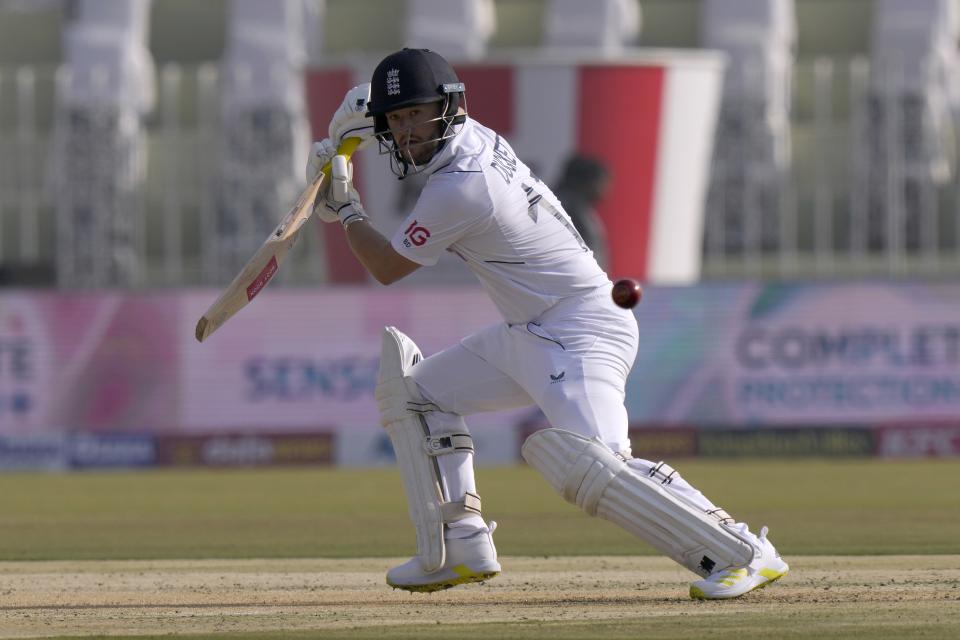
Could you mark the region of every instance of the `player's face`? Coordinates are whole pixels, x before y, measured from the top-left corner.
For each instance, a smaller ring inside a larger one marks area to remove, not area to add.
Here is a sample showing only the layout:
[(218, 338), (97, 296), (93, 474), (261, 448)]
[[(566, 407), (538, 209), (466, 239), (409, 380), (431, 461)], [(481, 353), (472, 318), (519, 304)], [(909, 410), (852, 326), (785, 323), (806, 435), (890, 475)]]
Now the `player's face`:
[(442, 103), (435, 102), (403, 108), (388, 112), (386, 116), (389, 128), (397, 147), (405, 157), (415, 165), (422, 165), (427, 163), (433, 156), (439, 144), (443, 123), (440, 118)]

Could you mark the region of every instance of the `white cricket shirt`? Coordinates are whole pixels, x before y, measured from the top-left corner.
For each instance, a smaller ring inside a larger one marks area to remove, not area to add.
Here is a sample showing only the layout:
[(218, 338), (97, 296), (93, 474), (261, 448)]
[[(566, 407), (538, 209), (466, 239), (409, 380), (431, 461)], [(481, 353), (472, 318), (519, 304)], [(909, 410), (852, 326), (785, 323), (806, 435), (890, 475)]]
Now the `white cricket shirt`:
[(413, 210), (393, 236), (391, 244), (398, 253), (421, 265), (435, 265), (443, 251), (451, 251), (460, 257), (476, 275), (507, 322), (513, 324), (530, 322), (562, 299), (583, 294), (610, 283), (607, 276), (599, 266), (555, 196), (518, 158), (508, 143), (495, 132), (467, 117), (459, 133), (451, 139), (423, 170), (429, 177)]

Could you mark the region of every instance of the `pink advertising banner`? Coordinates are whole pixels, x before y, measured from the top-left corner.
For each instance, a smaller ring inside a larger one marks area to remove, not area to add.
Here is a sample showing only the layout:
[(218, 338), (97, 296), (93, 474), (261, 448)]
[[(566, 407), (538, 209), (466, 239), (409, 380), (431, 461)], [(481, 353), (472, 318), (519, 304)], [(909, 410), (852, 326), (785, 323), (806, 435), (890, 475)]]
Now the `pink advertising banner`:
[[(336, 458), (362, 462), (381, 458), (386, 450), (373, 396), (383, 327), (391, 324), (412, 335), (426, 355), (458, 343), (461, 337), (498, 321), (497, 312), (483, 293), (475, 288), (383, 291), (362, 287), (318, 290), (269, 290), (201, 345), (193, 337), (195, 322), (218, 292), (210, 290), (135, 295), (107, 293), (71, 294), (21, 292), (5, 293), (0, 300), (0, 437), (16, 438), (0, 444), (0, 451), (19, 451), (28, 438), (72, 434), (208, 436), (251, 433), (292, 434), (337, 433), (338, 446), (347, 449)], [(513, 460), (512, 440), (498, 436), (502, 429), (511, 429), (524, 411), (481, 416), (470, 424), (496, 426), (485, 434), (496, 459)]]
[(678, 288), (651, 288), (638, 308), (641, 331), (640, 351), (627, 388), (627, 408), (634, 422), (712, 426), (868, 425), (929, 423), (932, 419), (960, 424), (960, 286), (948, 283), (864, 283), (830, 284), (798, 283), (742, 284), (727, 283)]
[[(457, 343), (462, 337), (500, 320), (494, 308), (479, 287), (384, 288), (371, 287), (267, 290), (202, 345), (192, 337), (196, 320), (218, 292), (211, 290), (133, 294), (106, 293), (4, 292), (0, 296), (0, 437), (45, 437), (60, 434), (144, 435), (281, 434), (336, 433), (337, 460), (387, 453), (373, 398), (383, 326), (392, 324), (412, 336), (427, 356)], [(897, 427), (882, 434), (883, 451), (946, 450), (956, 442), (954, 427), (960, 424), (960, 286), (949, 284), (724, 284), (689, 287), (649, 287), (636, 311), (641, 330), (640, 350), (626, 389), (626, 405), (633, 425), (701, 428), (842, 426)], [(515, 454), (515, 443), (504, 432), (537, 420), (530, 410), (470, 417), (473, 433), (500, 457)], [(903, 429), (936, 423), (936, 430), (905, 435)], [(110, 447), (141, 447), (137, 439), (107, 442)]]
[[(182, 360), (180, 388), (181, 428), (186, 431), (259, 430), (312, 431), (343, 426), (380, 428), (374, 395), (383, 327), (390, 324), (410, 334), (426, 356), (458, 343), (461, 337), (498, 321), (497, 312), (484, 294), (472, 288), (382, 291), (365, 288), (333, 288), (315, 293), (305, 291), (267, 291), (200, 346), (189, 331), (180, 331), (178, 344)], [(182, 297), (181, 326), (191, 326), (210, 302), (209, 293), (191, 293)]]
[(87, 431), (166, 430), (176, 422), (179, 366), (176, 339), (179, 299), (178, 295), (78, 294), (12, 292), (0, 296), (0, 434), (22, 434), (82, 430)]

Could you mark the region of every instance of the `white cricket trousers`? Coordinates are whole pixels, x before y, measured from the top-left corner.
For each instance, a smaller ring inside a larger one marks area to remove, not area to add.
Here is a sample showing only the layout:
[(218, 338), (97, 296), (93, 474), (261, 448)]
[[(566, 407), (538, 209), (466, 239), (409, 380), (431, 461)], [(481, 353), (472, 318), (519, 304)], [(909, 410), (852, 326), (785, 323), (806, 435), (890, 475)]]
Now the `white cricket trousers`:
[[(637, 352), (638, 326), (632, 312), (619, 308), (612, 302), (609, 285), (583, 296), (565, 299), (528, 324), (497, 324), (465, 338), (459, 344), (424, 359), (410, 370), (423, 395), (441, 409), (425, 416), (432, 430), (443, 424), (466, 430), (462, 416), (538, 404), (552, 426), (599, 439), (616, 451), (629, 458), (628, 417), (624, 405), (625, 383)], [(438, 456), (447, 499), (458, 500), (468, 491), (476, 493), (472, 456), (469, 452)], [(467, 534), (484, 525), (479, 516), (451, 524), (449, 535)]]

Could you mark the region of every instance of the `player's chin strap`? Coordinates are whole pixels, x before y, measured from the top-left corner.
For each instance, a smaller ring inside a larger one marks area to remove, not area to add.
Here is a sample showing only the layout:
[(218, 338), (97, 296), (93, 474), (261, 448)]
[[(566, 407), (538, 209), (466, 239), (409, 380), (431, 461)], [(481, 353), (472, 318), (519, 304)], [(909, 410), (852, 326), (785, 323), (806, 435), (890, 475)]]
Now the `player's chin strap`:
[(383, 336), (379, 374), (375, 393), (382, 422), (392, 442), (408, 500), (410, 516), (416, 528), (418, 555), (423, 570), (429, 573), (440, 569), (445, 561), (444, 524), (481, 514), (480, 496), (469, 492), (460, 500), (450, 501), (446, 495), (436, 457), (441, 455), (474, 452), (472, 438), (465, 430), (431, 431), (424, 416), (437, 408), (422, 397), (415, 382), (407, 376), (408, 370), (422, 358), (421, 353), (413, 341), (393, 327), (386, 327)]
[(660, 462), (648, 473), (638, 473), (626, 461), (597, 439), (589, 439), (561, 429), (545, 429), (530, 435), (522, 447), (522, 455), (529, 465), (538, 470), (558, 493), (590, 514), (612, 521), (690, 570), (704, 577), (726, 568), (747, 566), (759, 551), (755, 541), (733, 525), (732, 519), (723, 510), (704, 511), (670, 488), (670, 483), (679, 477), (671, 467)]

